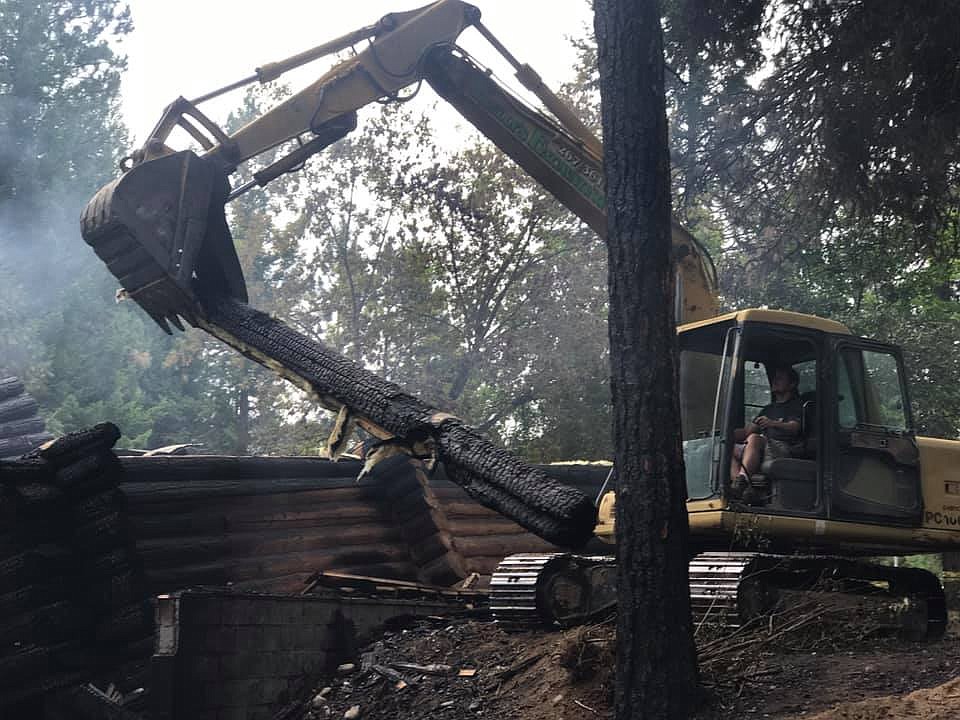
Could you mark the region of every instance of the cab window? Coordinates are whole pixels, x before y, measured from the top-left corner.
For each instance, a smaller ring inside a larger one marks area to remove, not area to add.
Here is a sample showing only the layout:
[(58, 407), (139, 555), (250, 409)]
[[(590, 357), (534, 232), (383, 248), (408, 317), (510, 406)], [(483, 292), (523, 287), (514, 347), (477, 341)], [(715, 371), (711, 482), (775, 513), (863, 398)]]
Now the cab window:
[(852, 348), (846, 348), (841, 355), (841, 360), (838, 364), (838, 421), (841, 428), (851, 429), (860, 425), (875, 426), (897, 430), (909, 429), (897, 358), (890, 353)]

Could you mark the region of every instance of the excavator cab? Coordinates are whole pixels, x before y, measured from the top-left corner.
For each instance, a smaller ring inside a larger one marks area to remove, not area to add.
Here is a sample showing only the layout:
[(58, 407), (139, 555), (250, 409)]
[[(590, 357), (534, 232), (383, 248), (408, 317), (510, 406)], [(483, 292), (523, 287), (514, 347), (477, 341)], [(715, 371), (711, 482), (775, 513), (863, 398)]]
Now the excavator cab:
[[(710, 511), (720, 508), (767, 516), (912, 527), (921, 525), (923, 506), (918, 443), (915, 436), (900, 352), (896, 347), (852, 336), (843, 325), (818, 318), (780, 311), (749, 310), (680, 328), (680, 403), (690, 509)], [(789, 368), (796, 372), (800, 430), (789, 440), (787, 453), (766, 452), (758, 471), (750, 475), (753, 490), (747, 503), (731, 493), (731, 465), (736, 447), (735, 432), (755, 419), (772, 400), (770, 386), (777, 368)], [(781, 528), (784, 541), (796, 545), (796, 528), (773, 522), (773, 528)], [(815, 521), (809, 545), (820, 544)]]
[[(896, 347), (856, 337), (840, 323), (796, 313), (766, 310), (746, 310), (679, 327), (679, 393), (687, 485), (691, 559), (688, 567), (691, 605), (697, 620), (738, 628), (779, 605), (800, 601), (855, 608), (878, 627), (913, 637), (941, 637), (946, 627), (946, 607), (939, 579), (927, 570), (870, 563), (853, 557), (931, 552), (960, 544), (960, 533), (950, 531), (960, 490), (948, 467), (960, 457), (960, 444), (915, 437), (900, 352)], [(513, 622), (538, 618), (559, 626), (581, 622), (613, 607), (615, 561), (609, 556), (588, 557), (515, 555), (503, 561), (491, 582), (494, 611)], [(743, 427), (763, 412), (775, 420), (774, 412), (795, 413), (800, 430), (789, 429), (788, 451), (767, 455), (752, 476), (752, 494), (732, 493), (731, 464)], [(615, 489), (601, 498), (597, 535), (604, 541), (615, 541)], [(788, 407), (769, 408), (773, 379), (788, 375), (792, 396)], [(920, 472), (920, 452), (924, 452), (924, 476)], [(577, 587), (577, 593), (556, 590)]]
[[(920, 528), (924, 506), (918, 440), (915, 436), (900, 351), (896, 347), (853, 336), (842, 324), (798, 313), (764, 310), (747, 310), (679, 327), (679, 392), (690, 523), (704, 532), (696, 541), (707, 546), (730, 544), (732, 518), (763, 518), (765, 544), (792, 550), (803, 547), (833, 552), (842, 541), (833, 531), (850, 530), (852, 523), (890, 527)], [(798, 379), (799, 433), (779, 445), (779, 452), (765, 451), (759, 469), (750, 474), (751, 492), (742, 496), (731, 491), (733, 462), (738, 443), (737, 430), (752, 422), (772, 402), (771, 383), (777, 368), (791, 368)], [(601, 500), (599, 535), (614, 539), (613, 494)], [(851, 539), (866, 545), (870, 531), (861, 529), (861, 537)], [(874, 550), (879, 548), (875, 537), (869, 538)]]

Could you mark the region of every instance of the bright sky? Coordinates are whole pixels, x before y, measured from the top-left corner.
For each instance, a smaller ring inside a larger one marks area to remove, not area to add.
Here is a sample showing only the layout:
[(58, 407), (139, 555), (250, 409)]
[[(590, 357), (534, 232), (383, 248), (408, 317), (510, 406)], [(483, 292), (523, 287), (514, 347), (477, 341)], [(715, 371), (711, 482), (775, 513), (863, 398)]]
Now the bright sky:
[[(166, 105), (178, 96), (195, 97), (252, 74), (257, 66), (284, 58), (376, 21), (386, 13), (407, 10), (426, 4), (425, 0), (356, 0), (342, 3), (325, 0), (279, 0), (238, 2), (234, 0), (129, 0), (135, 29), (121, 47), (128, 57), (128, 70), (122, 83), (123, 111), (136, 144), (142, 144)], [(521, 62), (529, 63), (553, 89), (572, 77), (575, 54), (568, 37), (581, 37), (592, 22), (589, 0), (476, 0), (484, 23)], [(513, 79), (512, 70), (474, 29), (467, 29), (458, 42), (503, 79)], [(237, 91), (200, 107), (220, 123), (229, 111), (239, 104), (243, 91)], [(307, 66), (304, 74), (288, 74), (296, 90), (329, 68), (330, 59), (321, 59)], [(422, 94), (429, 103), (437, 97), (426, 86)]]

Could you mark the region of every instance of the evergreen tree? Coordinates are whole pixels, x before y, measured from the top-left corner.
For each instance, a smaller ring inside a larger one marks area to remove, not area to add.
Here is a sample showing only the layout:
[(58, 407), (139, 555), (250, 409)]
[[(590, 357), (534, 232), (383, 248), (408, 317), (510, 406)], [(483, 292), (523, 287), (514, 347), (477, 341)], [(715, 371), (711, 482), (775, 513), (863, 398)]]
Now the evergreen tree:
[(199, 441), (216, 450), (231, 450), (234, 423), (226, 422), (230, 406), (217, 379), (192, 372), (170, 359), (175, 340), (162, 334), (133, 303), (114, 303), (116, 281), (80, 237), (78, 217), (95, 190), (112, 178), (127, 141), (119, 113), (119, 86), (126, 59), (117, 51), (132, 26), (126, 6), (115, 0), (61, 0), (42, 2), (0, 1), (0, 280), (0, 362), (27, 380), (54, 432), (65, 432), (106, 420), (115, 421), (124, 433), (123, 445), (149, 448), (175, 442)]
[(80, 276), (95, 268), (80, 243), (76, 220), (86, 198), (111, 171), (124, 138), (117, 111), (120, 74), (126, 64), (110, 44), (130, 30), (127, 10), (113, 0), (97, 2), (1, 0), (0, 5), (0, 232), (0, 301), (3, 308), (0, 348), (5, 365), (36, 380), (40, 377), (38, 362), (42, 353), (36, 334), (43, 314), (62, 305)]

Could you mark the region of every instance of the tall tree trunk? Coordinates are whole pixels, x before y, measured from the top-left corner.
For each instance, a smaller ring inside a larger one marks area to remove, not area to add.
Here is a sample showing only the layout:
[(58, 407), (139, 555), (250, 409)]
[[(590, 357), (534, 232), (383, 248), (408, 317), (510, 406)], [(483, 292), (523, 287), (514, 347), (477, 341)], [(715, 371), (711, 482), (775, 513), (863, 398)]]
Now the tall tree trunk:
[(672, 271), (668, 152), (659, 3), (655, 0), (594, 0), (603, 120), (605, 177), (607, 185), (611, 371), (614, 418), (615, 461), (618, 471), (616, 518), (618, 543), (618, 629), (616, 717), (620, 720), (687, 718), (696, 695), (697, 672), (687, 580), (688, 526), (677, 391), (675, 319), (673, 309), (674, 276)]

